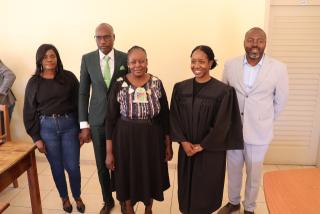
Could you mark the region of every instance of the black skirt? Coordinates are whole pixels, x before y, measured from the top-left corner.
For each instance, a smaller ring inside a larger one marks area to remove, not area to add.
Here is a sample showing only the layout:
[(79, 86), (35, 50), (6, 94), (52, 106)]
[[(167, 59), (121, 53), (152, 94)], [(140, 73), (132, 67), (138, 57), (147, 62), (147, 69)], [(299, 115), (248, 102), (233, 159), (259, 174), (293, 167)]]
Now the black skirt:
[(114, 182), (117, 198), (120, 201), (131, 200), (132, 205), (133, 204), (141, 200), (145, 204), (149, 204), (151, 199), (162, 201), (164, 201), (163, 192), (170, 187), (167, 162), (165, 160), (165, 138), (163, 130), (159, 122), (155, 120), (130, 120), (122, 118), (118, 120), (116, 127), (113, 134), (113, 151), (115, 159), (115, 170), (114, 174), (115, 178), (115, 182)]

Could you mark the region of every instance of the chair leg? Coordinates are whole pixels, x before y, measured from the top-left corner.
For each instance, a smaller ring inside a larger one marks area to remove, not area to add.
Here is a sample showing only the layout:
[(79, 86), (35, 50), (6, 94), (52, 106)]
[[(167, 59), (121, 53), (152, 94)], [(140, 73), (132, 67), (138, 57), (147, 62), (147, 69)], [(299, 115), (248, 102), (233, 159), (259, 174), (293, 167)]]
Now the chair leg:
[(4, 212), (4, 210), (6, 210), (10, 205), (10, 203), (6, 203), (0, 202), (0, 213)]
[(14, 188), (18, 188), (18, 183), (17, 179), (13, 181), (13, 186)]

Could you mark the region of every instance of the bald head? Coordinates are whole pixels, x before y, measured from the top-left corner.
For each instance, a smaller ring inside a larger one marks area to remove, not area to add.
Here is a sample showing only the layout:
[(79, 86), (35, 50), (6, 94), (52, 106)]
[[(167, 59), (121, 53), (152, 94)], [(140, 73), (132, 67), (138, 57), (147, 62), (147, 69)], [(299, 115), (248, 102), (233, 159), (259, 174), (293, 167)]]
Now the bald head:
[(110, 52), (113, 48), (115, 37), (114, 30), (113, 32), (113, 27), (109, 24), (105, 23), (101, 23), (96, 27), (95, 36), (96, 42), (99, 49), (102, 52), (106, 55)]
[(257, 27), (254, 27), (252, 28), (246, 32), (245, 37), (245, 39), (249, 37), (248, 36), (254, 33), (255, 34), (260, 34), (262, 38), (263, 37), (266, 41), (266, 33), (261, 28)]
[(114, 33), (113, 28), (110, 24), (106, 23), (103, 23), (99, 24), (96, 28), (96, 32), (102, 30), (107, 30), (112, 32), (113, 33)]

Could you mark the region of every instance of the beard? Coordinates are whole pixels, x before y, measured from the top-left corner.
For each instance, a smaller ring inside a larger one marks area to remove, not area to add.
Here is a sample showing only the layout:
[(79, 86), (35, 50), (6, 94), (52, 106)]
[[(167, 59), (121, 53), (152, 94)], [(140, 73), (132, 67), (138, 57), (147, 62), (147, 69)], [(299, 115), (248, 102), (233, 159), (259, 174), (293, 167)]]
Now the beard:
[(251, 59), (255, 60), (261, 58), (263, 54), (263, 51), (265, 51), (257, 48), (251, 48), (246, 50), (247, 54), (247, 56)]
[(257, 52), (249, 52), (248, 54), (249, 58), (253, 59), (257, 59), (260, 58), (261, 54), (259, 52), (255, 53)]

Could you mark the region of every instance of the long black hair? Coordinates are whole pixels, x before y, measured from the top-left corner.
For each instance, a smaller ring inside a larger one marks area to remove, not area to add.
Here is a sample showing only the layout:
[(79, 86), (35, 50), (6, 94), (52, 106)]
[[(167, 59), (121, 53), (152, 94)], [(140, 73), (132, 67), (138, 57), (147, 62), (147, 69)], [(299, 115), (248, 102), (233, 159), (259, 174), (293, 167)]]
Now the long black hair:
[(63, 70), (63, 66), (59, 53), (57, 49), (54, 45), (50, 44), (41, 44), (36, 53), (36, 70), (34, 75), (36, 76), (40, 76), (40, 75), (43, 71), (43, 69), (42, 62), (44, 58), (46, 53), (48, 50), (52, 50), (55, 52), (57, 59), (56, 75), (62, 72)]

